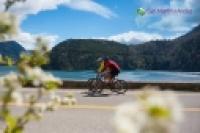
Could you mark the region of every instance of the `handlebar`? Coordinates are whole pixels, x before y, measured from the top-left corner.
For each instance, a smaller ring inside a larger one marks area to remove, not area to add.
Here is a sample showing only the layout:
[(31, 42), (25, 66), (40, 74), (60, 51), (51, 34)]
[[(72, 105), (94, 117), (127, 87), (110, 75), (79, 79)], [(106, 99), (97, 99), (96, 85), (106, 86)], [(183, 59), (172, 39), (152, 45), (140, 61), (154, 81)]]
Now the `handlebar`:
[(98, 72), (96, 75), (96, 76), (97, 79), (101, 79), (105, 77), (106, 74), (108, 74), (108, 72)]
[(100, 79), (104, 76), (102, 74), (98, 72), (96, 75), (97, 80), (98, 79)]

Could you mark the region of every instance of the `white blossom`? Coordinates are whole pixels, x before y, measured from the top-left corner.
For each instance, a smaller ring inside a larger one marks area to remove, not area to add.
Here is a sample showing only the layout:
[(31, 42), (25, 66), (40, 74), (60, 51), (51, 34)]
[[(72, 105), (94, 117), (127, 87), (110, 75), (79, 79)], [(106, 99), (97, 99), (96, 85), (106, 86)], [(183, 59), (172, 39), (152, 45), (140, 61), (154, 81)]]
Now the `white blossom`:
[(4, 81), (2, 77), (0, 77), (0, 89), (3, 89), (4, 83)]
[(61, 97), (54, 92), (50, 92), (49, 99), (50, 97), (50, 101), (48, 102), (46, 106), (47, 106), (47, 110), (50, 111), (55, 111), (61, 103), (62, 101)]
[(78, 102), (77, 101), (73, 94), (68, 93), (67, 95), (63, 97), (61, 103), (64, 105), (74, 105)]
[(15, 16), (9, 13), (5, 12), (0, 12), (0, 40), (4, 40), (13, 36), (17, 34), (18, 30), (18, 26), (19, 26), (18, 22)]
[(50, 42), (50, 40), (44, 37), (40, 36), (41, 37), (37, 37), (36, 40), (36, 50), (40, 51), (41, 52), (45, 52), (51, 49), (48, 47), (48, 45)]
[(47, 108), (46, 104), (37, 104), (37, 108), (38, 112), (39, 112), (43, 113), (46, 109)]
[(138, 97), (135, 102), (121, 105), (117, 108), (114, 119), (115, 126), (118, 132), (121, 133), (170, 133), (174, 133), (176, 130), (176, 124), (180, 123), (182, 119), (183, 115), (182, 116), (181, 106), (178, 101), (178, 100), (172, 92), (162, 91), (151, 90), (149, 91), (144, 91), (139, 94), (138, 93)]
[(35, 112), (39, 118), (42, 118), (44, 113), (47, 109), (47, 105), (44, 103), (42, 104), (36, 104), (35, 107), (35, 111), (37, 112)]
[(65, 97), (63, 98), (61, 103), (64, 105), (75, 105), (77, 102), (78, 101), (74, 98)]
[(54, 77), (52, 74), (48, 73), (47, 73), (43, 75), (43, 79), (41, 81), (45, 82), (44, 83), (49, 81), (56, 82), (60, 84), (63, 82), (58, 78)]
[(55, 94), (55, 92), (51, 92), (50, 95), (50, 100), (56, 104), (60, 104), (61, 102), (61, 97)]
[(22, 86), (20, 82), (17, 74), (12, 72), (10, 73), (4, 77), (3, 78), (3, 86), (4, 88), (8, 88), (9, 86), (9, 88), (18, 89), (22, 88)]
[(47, 103), (47, 107), (46, 110), (49, 111), (54, 111), (58, 108), (58, 104), (57, 104), (54, 102), (51, 101)]
[(71, 100), (71, 104), (74, 105), (77, 103), (77, 99), (76, 98), (72, 98)]
[(159, 106), (157, 107), (162, 107), (164, 109), (168, 110), (170, 114), (169, 119), (172, 121), (177, 122), (181, 121), (182, 117), (182, 113), (180, 113), (181, 111), (181, 106), (178, 101), (174, 94), (171, 92), (157, 92), (159, 91), (155, 92), (154, 90), (154, 94), (151, 95), (153, 96), (148, 97), (146, 101), (147, 102), (147, 106), (149, 106), (146, 108), (154, 107)]
[(12, 102), (16, 103), (18, 105), (22, 105), (23, 101), (23, 97), (21, 93), (17, 91), (13, 91), (15, 92), (12, 92), (11, 96)]
[(26, 78), (31, 79), (33, 81), (33, 85), (36, 86), (40, 86), (38, 85), (45, 84), (47, 82), (52, 81), (50, 82), (55, 82), (59, 84), (63, 83), (62, 82), (59, 78), (54, 77), (53, 75), (49, 73), (44, 73), (46, 72), (42, 71), (42, 69), (38, 67), (34, 67), (36, 68), (26, 68), (25, 70), (26, 74)]
[(134, 103), (128, 103), (121, 105), (117, 107), (114, 119), (114, 124), (118, 132), (119, 133), (139, 133), (141, 126), (144, 125), (145, 121), (146, 121), (144, 112), (141, 109), (140, 104)]

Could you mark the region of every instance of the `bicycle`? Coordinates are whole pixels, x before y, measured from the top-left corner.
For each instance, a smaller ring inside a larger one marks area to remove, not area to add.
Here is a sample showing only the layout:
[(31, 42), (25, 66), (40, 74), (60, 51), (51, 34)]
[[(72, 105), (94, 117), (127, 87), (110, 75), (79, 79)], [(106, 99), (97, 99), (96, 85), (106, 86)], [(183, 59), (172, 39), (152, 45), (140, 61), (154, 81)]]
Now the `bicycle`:
[(105, 82), (102, 75), (101, 74), (97, 74), (96, 77), (97, 78), (90, 78), (87, 83), (88, 88), (89, 88), (88, 92), (92, 94), (101, 94), (104, 88), (107, 87), (113, 92), (115, 92), (119, 94), (124, 94), (128, 89), (128, 85), (126, 81), (124, 80), (115, 79), (110, 83)]

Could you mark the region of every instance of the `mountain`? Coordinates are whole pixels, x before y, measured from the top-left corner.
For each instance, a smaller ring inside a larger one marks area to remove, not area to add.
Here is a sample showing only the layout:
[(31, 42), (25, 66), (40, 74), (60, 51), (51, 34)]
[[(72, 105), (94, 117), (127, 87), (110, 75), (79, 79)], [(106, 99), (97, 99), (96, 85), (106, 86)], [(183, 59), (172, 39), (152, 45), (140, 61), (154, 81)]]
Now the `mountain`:
[(84, 70), (93, 69), (96, 65), (96, 59), (101, 56), (108, 55), (116, 59), (122, 64), (125, 62), (125, 58), (128, 47), (125, 45), (116, 42), (110, 41), (101, 40), (85, 39), (71, 39), (61, 43), (52, 49), (50, 56), (51, 63), (50, 65), (52, 69), (71, 70), (81, 70), (86, 69)]
[(104, 56), (106, 55), (117, 61), (123, 69), (128, 70), (138, 69), (153, 70), (160, 70), (183, 71), (200, 71), (200, 24), (188, 33), (184, 35), (173, 40), (166, 40), (152, 41), (137, 45), (128, 45), (122, 44), (112, 41), (101, 40), (95, 39), (71, 39), (60, 43), (53, 48), (50, 54), (50, 59), (51, 61), (48, 67), (52, 69), (65, 70), (81, 70), (96, 69), (96, 59), (100, 56)]
[(189, 70), (190, 71), (200, 71), (200, 24), (199, 26), (195, 27), (192, 31), (183, 36), (176, 39), (171, 43), (175, 45), (174, 54), (175, 52), (175, 54), (173, 59), (171, 63), (172, 64), (171, 69), (179, 69), (185, 71)]
[(3, 56), (8, 56), (15, 60), (17, 60), (19, 57), (21, 52), (24, 52), (25, 50), (20, 44), (14, 41), (6, 41), (4, 42), (0, 42), (0, 54)]

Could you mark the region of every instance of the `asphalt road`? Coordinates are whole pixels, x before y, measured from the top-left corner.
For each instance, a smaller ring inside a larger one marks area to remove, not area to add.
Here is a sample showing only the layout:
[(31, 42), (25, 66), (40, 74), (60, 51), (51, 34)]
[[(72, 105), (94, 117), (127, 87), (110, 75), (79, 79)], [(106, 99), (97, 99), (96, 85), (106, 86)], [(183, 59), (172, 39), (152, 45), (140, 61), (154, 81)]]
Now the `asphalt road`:
[[(122, 103), (127, 102), (134, 101), (137, 91), (130, 91), (126, 93), (128, 94), (122, 95), (118, 95), (114, 94), (109, 91), (104, 92), (104, 95), (96, 97), (92, 97), (88, 96), (85, 92), (87, 90), (60, 90), (56, 92), (59, 95), (64, 95), (69, 91), (74, 93), (78, 101), (78, 104), (72, 108), (60, 107), (57, 111), (53, 112), (49, 112), (45, 113), (44, 117), (41, 121), (37, 122), (32, 122), (28, 124), (25, 130), (25, 133), (115, 133), (112, 125), (112, 121), (114, 112), (114, 107)], [(183, 110), (185, 115), (184, 121), (179, 126), (180, 133), (200, 133), (200, 93), (196, 92), (175, 92), (183, 106)], [(19, 113), (22, 111), (21, 107), (14, 107), (14, 112)], [(34, 93), (34, 89), (28, 89), (23, 91), (23, 93)]]

